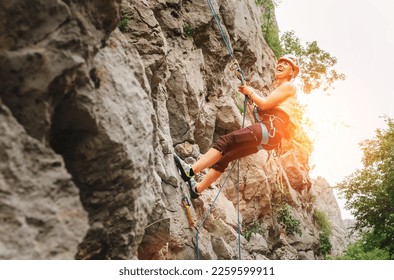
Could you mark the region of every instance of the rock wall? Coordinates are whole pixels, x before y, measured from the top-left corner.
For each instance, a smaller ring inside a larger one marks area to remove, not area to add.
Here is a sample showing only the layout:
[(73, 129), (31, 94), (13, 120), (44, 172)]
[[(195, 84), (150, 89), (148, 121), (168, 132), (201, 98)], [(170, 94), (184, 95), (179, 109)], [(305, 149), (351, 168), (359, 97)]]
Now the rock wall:
[[(32, 1), (8, 0), (0, 2), (0, 16), (4, 19), (0, 25), (0, 146), (0, 220), (0, 259), (42, 259), (65, 258), (90, 259), (195, 259), (197, 246), (202, 259), (237, 259), (238, 255), (237, 172), (232, 173), (196, 237), (196, 229), (190, 228), (181, 199), (188, 189), (177, 173), (172, 156), (175, 151), (191, 163), (208, 150), (217, 137), (242, 127), (242, 99), (237, 90), (239, 82), (231, 68), (232, 63), (206, 1), (158, 0), (126, 1), (115, 0), (77, 1), (36, 0)], [(283, 144), (283, 153), (279, 158), (262, 151), (240, 161), (240, 207), (242, 231), (240, 246), (243, 259), (319, 259), (318, 230), (313, 220), (314, 203), (309, 175), (308, 151), (295, 141)], [(265, 42), (260, 30), (262, 13), (253, 0), (231, 1), (213, 1), (226, 33), (231, 40), (235, 55), (251, 84), (264, 94), (268, 92), (273, 79), (274, 55)], [(302, 235), (283, 235), (277, 217), (277, 202), (285, 202), (291, 206), (292, 213), (301, 223)], [(193, 218), (199, 227), (218, 192), (222, 179), (191, 204)], [(244, 236), (250, 227), (257, 224), (263, 229), (252, 234), (248, 240)], [(253, 120), (248, 117), (246, 126)]]
[(328, 216), (332, 225), (332, 235), (330, 238), (332, 244), (334, 245), (331, 252), (332, 256), (339, 256), (346, 248), (349, 242), (347, 238), (348, 232), (347, 227), (342, 219), (338, 204), (336, 200), (334, 195), (333, 190), (328, 183), (324, 178), (318, 177), (314, 182), (312, 189), (312, 194), (314, 195), (315, 199), (314, 207), (320, 211), (324, 211)]

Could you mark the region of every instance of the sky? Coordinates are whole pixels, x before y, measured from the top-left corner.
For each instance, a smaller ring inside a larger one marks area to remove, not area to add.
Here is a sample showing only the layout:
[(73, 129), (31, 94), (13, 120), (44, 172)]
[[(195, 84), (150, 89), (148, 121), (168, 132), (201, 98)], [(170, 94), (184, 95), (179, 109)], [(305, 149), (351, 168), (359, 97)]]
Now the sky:
[[(307, 116), (313, 123), (313, 132), (310, 136), (314, 141), (314, 151), (311, 157), (312, 177), (322, 176), (333, 186), (361, 167), (362, 152), (359, 145), (361, 141), (373, 138), (377, 128), (386, 128), (385, 121), (381, 118), (384, 114), (394, 118), (394, 89), (391, 85), (394, 77), (394, 1), (390, 0), (281, 0), (276, 10), (276, 15), (279, 28), (281, 32), (294, 30), (295, 34), (303, 43), (316, 41), (321, 48), (337, 58), (336, 70), (347, 75), (346, 81), (337, 81), (334, 85), (334, 89), (327, 94), (320, 92), (313, 92), (309, 95), (299, 94), (300, 101), (307, 106)], [(351, 218), (350, 213), (343, 209), (344, 201), (339, 199), (343, 218)]]

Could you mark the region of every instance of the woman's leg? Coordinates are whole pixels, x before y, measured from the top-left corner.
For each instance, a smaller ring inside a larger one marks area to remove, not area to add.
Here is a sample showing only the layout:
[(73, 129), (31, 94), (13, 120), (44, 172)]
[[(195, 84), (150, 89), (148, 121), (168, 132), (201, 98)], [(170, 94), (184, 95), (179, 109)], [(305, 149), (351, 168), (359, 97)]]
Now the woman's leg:
[[(254, 124), (249, 127), (239, 130), (232, 133), (221, 136), (211, 149), (199, 159), (196, 163), (191, 166), (188, 165), (182, 161), (176, 156), (174, 157), (180, 170), (182, 178), (189, 184), (192, 198), (197, 198), (202, 191), (203, 191), (219, 178), (227, 167), (229, 162), (246, 156), (254, 153), (258, 151), (257, 147), (261, 140), (261, 128), (259, 124)], [(197, 185), (192, 175), (199, 173), (204, 169), (209, 167), (212, 166), (212, 167), (202, 181)]]
[[(193, 167), (196, 173), (207, 167), (212, 167), (202, 181), (196, 185), (195, 190), (200, 193), (210, 186), (214, 182), (218, 179), (228, 166), (230, 162), (247, 156), (255, 153), (259, 150), (257, 147), (260, 143), (259, 131), (261, 135), (261, 129), (259, 124), (248, 127), (247, 129), (243, 129), (244, 133), (240, 133), (243, 131), (238, 131), (228, 135), (226, 135), (215, 144), (218, 148), (218, 149), (213, 148), (207, 152), (208, 156), (205, 160), (203, 155), (201, 162), (198, 161)], [(222, 148), (224, 155), (218, 150)]]
[(221, 176), (222, 172), (216, 170), (212, 168), (211, 168), (201, 182), (196, 185), (195, 189), (197, 193), (200, 193), (210, 186), (213, 183)]
[(222, 157), (224, 155), (233, 150), (243, 149), (251, 145), (256, 146), (259, 142), (261, 131), (259, 124), (254, 124), (246, 128), (244, 128), (222, 136), (215, 142), (211, 149), (200, 158), (192, 167), (194, 174), (196, 174), (218, 162)]
[(192, 167), (194, 174), (196, 174), (209, 167), (214, 164), (221, 159), (222, 155), (220, 151), (214, 148), (211, 148), (208, 152), (203, 155), (197, 162), (192, 165)]
[(218, 179), (227, 167), (229, 163), (233, 161), (247, 156), (255, 153), (259, 150), (256, 146), (248, 147), (243, 148), (239, 146), (240, 147), (236, 150), (229, 152), (223, 156), (220, 160), (216, 162), (208, 172), (201, 182), (196, 185), (195, 189), (199, 194), (207, 188)]
[(198, 161), (191, 166), (185, 162), (176, 155), (174, 155), (174, 159), (179, 170), (182, 178), (186, 182), (193, 178), (194, 175), (209, 167), (219, 161), (222, 156), (221, 152), (215, 148), (211, 148), (208, 152), (203, 155)]

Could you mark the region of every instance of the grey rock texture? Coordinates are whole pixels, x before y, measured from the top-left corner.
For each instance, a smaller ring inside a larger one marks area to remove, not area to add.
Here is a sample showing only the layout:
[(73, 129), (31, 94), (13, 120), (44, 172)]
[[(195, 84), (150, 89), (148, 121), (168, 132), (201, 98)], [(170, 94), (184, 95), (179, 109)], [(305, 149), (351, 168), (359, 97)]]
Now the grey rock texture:
[(7, 107), (0, 100), (0, 222), (0, 259), (68, 259), (73, 258), (77, 250), (77, 246), (87, 231), (87, 214), (81, 207), (79, 199), (78, 190), (67, 172), (62, 158), (40, 142), (29, 136), (21, 125), (15, 120)]
[[(202, 259), (238, 259), (238, 244), (243, 259), (318, 259), (318, 230), (313, 220), (315, 203), (324, 208), (336, 224), (335, 255), (343, 249), (342, 223), (335, 203), (323, 204), (334, 199), (331, 192), (324, 187), (312, 194), (314, 188), (309, 175), (309, 151), (295, 142), (284, 142), (281, 156), (276, 157), (264, 151), (240, 160), (240, 217), (238, 221), (237, 172), (231, 173), (225, 187), (217, 197), (223, 178), (191, 203), (191, 213), (200, 234), (190, 227), (181, 200), (188, 192), (175, 167), (172, 156), (175, 151), (191, 164), (208, 150), (217, 138), (242, 126), (242, 98), (237, 91), (239, 81), (230, 69), (233, 62), (228, 54), (206, 1), (158, 0), (127, 1), (123, 0), (73, 1), (38, 0), (32, 1), (0, 1), (0, 75), (0, 220), (0, 259), (194, 259), (198, 250)], [(265, 42), (260, 29), (263, 11), (252, 0), (242, 1), (213, 1), (238, 61), (253, 86), (264, 95), (268, 93), (273, 79), (274, 55)], [(301, 222), (302, 235), (282, 236), (277, 218), (277, 201), (287, 202), (292, 208), (292, 215)], [(249, 241), (244, 238), (245, 232), (256, 223), (263, 224), (263, 231), (254, 233)], [(300, 144), (305, 136), (301, 130), (296, 139)], [(326, 198), (321, 202), (313, 200), (313, 195)], [(246, 126), (254, 120), (248, 115)], [(243, 228), (238, 236), (238, 222)], [(212, 211), (207, 214), (214, 201)]]
[(338, 204), (333, 193), (333, 189), (325, 179), (319, 176), (314, 182), (312, 189), (312, 192), (316, 199), (314, 206), (316, 209), (323, 210), (328, 216), (332, 225), (332, 235), (330, 238), (333, 247), (331, 252), (332, 256), (339, 256), (346, 248), (349, 245), (350, 241), (355, 241), (350, 239), (348, 227), (342, 219)]

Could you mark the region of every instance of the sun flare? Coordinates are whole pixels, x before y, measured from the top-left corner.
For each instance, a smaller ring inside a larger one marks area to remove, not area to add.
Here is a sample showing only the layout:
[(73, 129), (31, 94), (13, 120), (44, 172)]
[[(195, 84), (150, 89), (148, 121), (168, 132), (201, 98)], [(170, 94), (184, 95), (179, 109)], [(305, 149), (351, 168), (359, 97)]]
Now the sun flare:
[(319, 92), (318, 93), (306, 95), (302, 94), (299, 95), (299, 101), (304, 107), (304, 118), (303, 127), (306, 133), (312, 142), (313, 150), (310, 158), (311, 174), (313, 177), (322, 176), (327, 179), (328, 182), (333, 185), (337, 183), (347, 175), (354, 171), (354, 166), (360, 166), (361, 152), (358, 148), (357, 144), (359, 140), (357, 136), (357, 130), (348, 111), (343, 107), (338, 105), (338, 101), (339, 97), (335, 95), (329, 95)]

